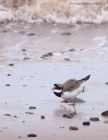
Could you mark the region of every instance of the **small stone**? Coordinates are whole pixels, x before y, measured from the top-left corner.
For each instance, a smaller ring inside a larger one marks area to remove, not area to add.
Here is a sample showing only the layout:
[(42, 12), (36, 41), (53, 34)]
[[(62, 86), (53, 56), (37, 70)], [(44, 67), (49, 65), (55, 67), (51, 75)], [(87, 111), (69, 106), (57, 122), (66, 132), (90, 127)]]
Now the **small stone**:
[(70, 119), (73, 118), (74, 113), (66, 113), (68, 114), (63, 114), (63, 117), (66, 118)]
[(23, 138), (20, 136), (18, 136), (18, 138)]
[(71, 52), (75, 51), (76, 50), (72, 48), (72, 49), (67, 50)]
[(29, 106), (29, 109), (32, 110), (36, 109), (37, 108), (33, 106)]
[(62, 35), (69, 36), (72, 34), (69, 32), (65, 32), (63, 33), (62, 34)]
[(97, 117), (92, 117), (91, 116), (90, 121), (99, 121), (99, 118)]
[(31, 115), (35, 113), (31, 112), (25, 112), (26, 114), (30, 114)]
[(4, 85), (8, 87), (12, 85), (9, 84)]
[(11, 117), (12, 117), (12, 115), (7, 113), (8, 114), (4, 114), (4, 116)]
[(7, 76), (11, 76), (11, 74), (7, 74)]
[(26, 49), (22, 49), (23, 52), (26, 52)]
[(108, 82), (106, 82), (105, 85), (108, 85)]
[(53, 56), (53, 53), (51, 52), (44, 54), (40, 57), (43, 59)]
[(30, 60), (32, 58), (28, 57), (24, 57), (23, 60), (25, 61), (26, 60)]
[(86, 121), (82, 123), (82, 124), (87, 126), (91, 124), (90, 123), (89, 121)]
[(35, 36), (37, 34), (33, 33), (29, 33), (26, 35), (31, 36)]
[(71, 60), (69, 58), (65, 58), (64, 61), (68, 61), (67, 62)]
[(18, 116), (16, 115), (14, 115), (14, 118), (18, 118)]
[(10, 63), (9, 66), (14, 66), (14, 64), (12, 63)]
[(27, 137), (37, 137), (37, 135), (35, 134), (28, 134)]
[(41, 120), (45, 119), (45, 116), (42, 115), (41, 118)]
[(105, 111), (100, 114), (105, 117), (107, 117), (108, 115), (108, 110)]
[(27, 87), (29, 85), (22, 85), (23, 87)]
[(75, 126), (69, 126), (69, 130), (79, 130), (79, 128)]
[(80, 51), (84, 51), (84, 49), (80, 49)]
[(104, 123), (108, 124), (108, 120), (104, 120)]
[(59, 128), (66, 128), (64, 126), (60, 126)]

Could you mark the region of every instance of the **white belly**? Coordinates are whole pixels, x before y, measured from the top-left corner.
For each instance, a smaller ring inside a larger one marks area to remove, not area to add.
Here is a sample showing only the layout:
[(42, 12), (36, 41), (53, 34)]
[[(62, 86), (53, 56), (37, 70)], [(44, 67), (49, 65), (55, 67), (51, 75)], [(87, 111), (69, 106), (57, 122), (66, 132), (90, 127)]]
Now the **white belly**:
[(74, 97), (77, 97), (81, 92), (82, 94), (82, 89), (77, 89), (71, 92), (64, 92), (64, 93), (61, 97), (65, 100), (72, 100), (76, 98)]

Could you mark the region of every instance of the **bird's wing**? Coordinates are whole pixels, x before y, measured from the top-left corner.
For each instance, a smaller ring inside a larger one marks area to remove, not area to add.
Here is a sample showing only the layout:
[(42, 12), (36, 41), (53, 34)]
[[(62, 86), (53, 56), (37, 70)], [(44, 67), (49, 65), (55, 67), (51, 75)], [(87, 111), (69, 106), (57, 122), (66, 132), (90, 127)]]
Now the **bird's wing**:
[(67, 80), (67, 81), (63, 83), (64, 91), (65, 93), (66, 91), (70, 92), (80, 87), (80, 86), (82, 82), (81, 82), (78, 80), (72, 79), (71, 79)]

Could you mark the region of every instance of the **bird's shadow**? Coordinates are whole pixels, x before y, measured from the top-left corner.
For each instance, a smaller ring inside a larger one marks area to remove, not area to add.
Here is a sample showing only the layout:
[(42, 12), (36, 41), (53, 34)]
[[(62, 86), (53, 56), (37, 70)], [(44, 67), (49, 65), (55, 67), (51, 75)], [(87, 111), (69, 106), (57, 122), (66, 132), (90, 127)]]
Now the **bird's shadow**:
[[(75, 112), (72, 112), (72, 109), (71, 111), (67, 105), (71, 105), (72, 107), (74, 100), (70, 100), (66, 101), (68, 100), (63, 100), (60, 106), (61, 108), (55, 110), (54, 114), (56, 115), (54, 116), (59, 116), (59, 117), (63, 115), (64, 113), (68, 114), (72, 113), (71, 114), (75, 115), (77, 115), (73, 113)], [(76, 98), (76, 103), (79, 104), (85, 103), (85, 101), (79, 98)], [(63, 104), (62, 105), (62, 103), (63, 103)]]

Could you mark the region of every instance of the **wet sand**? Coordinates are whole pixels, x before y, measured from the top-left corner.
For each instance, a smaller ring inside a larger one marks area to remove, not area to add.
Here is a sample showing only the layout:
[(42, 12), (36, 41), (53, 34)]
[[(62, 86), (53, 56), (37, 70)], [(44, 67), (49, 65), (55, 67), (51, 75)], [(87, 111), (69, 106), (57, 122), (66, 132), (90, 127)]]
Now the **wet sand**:
[[(107, 43), (108, 37), (107, 24), (97, 25), (80, 25), (70, 26), (66, 25), (48, 24), (40, 25), (21, 23), (12, 23), (8, 24), (1, 24), (0, 35), (1, 40), (0, 47), (0, 116), (0, 138), (3, 140), (11, 139), (10, 140), (24, 139), (22, 140), (31, 139), (37, 139), (42, 140), (46, 138), (51, 140), (66, 139), (78, 139), (82, 140), (87, 139), (99, 139), (108, 140), (108, 124), (105, 124), (103, 121), (108, 119), (101, 116), (101, 112), (108, 109), (108, 103), (107, 99), (108, 95), (108, 85), (104, 85), (108, 80), (107, 74), (108, 68), (108, 41)], [(78, 113), (71, 119), (63, 118), (62, 115), (72, 109), (72, 106), (64, 103), (61, 107), (61, 99), (57, 98), (51, 91), (54, 82), (62, 83), (69, 78), (74, 78), (79, 79), (89, 74), (91, 74), (91, 78), (86, 85), (85, 92), (78, 97), (83, 99), (85, 103), (77, 103), (76, 108)], [(82, 123), (84, 121), (89, 121), (90, 117), (99, 117), (100, 121), (98, 122), (91, 122), (90, 126), (83, 126)], [(69, 130), (69, 126), (76, 126), (80, 129), (76, 131)], [(35, 138), (27, 138), (27, 134), (35, 134), (38, 136)], [(37, 108), (30, 111), (29, 107), (32, 106)], [(47, 53), (51, 53), (52, 55), (41, 57)], [(46, 119), (41, 119), (42, 114)]]

